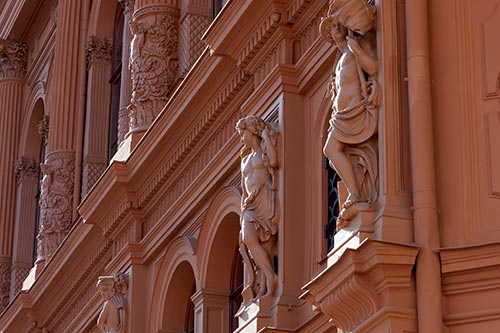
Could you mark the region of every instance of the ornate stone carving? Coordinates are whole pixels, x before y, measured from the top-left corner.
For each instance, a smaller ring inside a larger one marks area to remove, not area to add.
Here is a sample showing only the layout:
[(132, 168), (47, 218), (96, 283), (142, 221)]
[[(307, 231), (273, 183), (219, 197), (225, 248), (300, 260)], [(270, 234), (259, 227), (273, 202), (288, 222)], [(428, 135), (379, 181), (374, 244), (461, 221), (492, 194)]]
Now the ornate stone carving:
[(113, 48), (112, 41), (106, 38), (100, 38), (95, 36), (91, 36), (88, 42), (86, 47), (87, 53), (86, 57), (87, 61), (87, 66), (89, 66), (93, 63), (96, 62), (109, 63), (111, 60), (112, 52)]
[(98, 278), (97, 287), (102, 297), (104, 303), (97, 322), (97, 326), (108, 333), (123, 333), (127, 332), (126, 328), (127, 318), (127, 303), (126, 296), (128, 289), (127, 275), (122, 274), (111, 276), (101, 276)]
[(323, 37), (337, 46), (340, 56), (335, 66), (331, 86), (333, 107), (327, 139), (323, 149), (324, 153), (329, 159), (332, 166), (340, 176), (348, 190), (349, 194), (342, 207), (337, 222), (337, 229), (344, 227), (359, 212), (373, 209), (378, 193), (377, 139), (379, 90), (377, 79), (378, 65), (376, 58), (376, 46), (374, 26), (376, 10), (371, 1), (361, 0), (350, 1), (344, 0), (333, 0), (330, 5), (327, 17), (322, 19), (320, 26), (320, 31)]
[(132, 11), (134, 9), (135, 1), (136, 0), (118, 0), (119, 4), (121, 5), (125, 15), (128, 11)]
[(27, 44), (23, 43), (6, 41), (0, 40), (0, 79), (5, 78), (14, 78), (23, 79), (26, 73), (28, 48)]
[(0, 312), (8, 306), (9, 302), (10, 285), (11, 265), (9, 257), (0, 257)]
[(71, 227), (72, 217), (72, 208), (75, 166), (74, 159), (74, 152), (70, 151), (62, 151), (48, 155), (46, 164), (41, 164), (40, 168), (43, 174), (43, 178), (41, 182), (41, 191), (39, 200), (41, 215), (41, 222), (40, 231), (38, 235), (38, 259), (48, 258), (53, 254), (64, 238)]
[(39, 168), (37, 162), (33, 159), (29, 159), (25, 157), (22, 157), (22, 158), (16, 161), (15, 164), (15, 170), (16, 180), (20, 180), (23, 177), (38, 177)]
[(130, 24), (133, 37), (131, 44), (129, 67), (131, 71), (132, 85), (132, 96), (130, 105), (128, 105), (130, 121), (130, 130), (144, 130), (151, 124), (166, 103), (169, 91), (173, 86), (177, 77), (178, 67), (178, 24), (175, 16), (162, 14), (148, 15), (140, 20), (135, 20)]
[(49, 117), (48, 115), (44, 115), (38, 124), (37, 123), (38, 132), (42, 137), (42, 143), (45, 145), (47, 145), (48, 141), (49, 127)]
[(246, 266), (247, 275), (243, 295), (251, 293), (251, 299), (270, 297), (274, 297), (277, 287), (277, 275), (275, 271), (274, 262), (277, 250), (276, 246), (279, 217), (277, 198), (278, 181), (277, 172), (279, 165), (277, 149), (278, 131), (275, 123), (267, 123), (257, 117), (249, 116), (238, 121), (236, 128), (242, 139), (244, 146), (241, 151), (242, 194), (241, 213), (240, 251)]

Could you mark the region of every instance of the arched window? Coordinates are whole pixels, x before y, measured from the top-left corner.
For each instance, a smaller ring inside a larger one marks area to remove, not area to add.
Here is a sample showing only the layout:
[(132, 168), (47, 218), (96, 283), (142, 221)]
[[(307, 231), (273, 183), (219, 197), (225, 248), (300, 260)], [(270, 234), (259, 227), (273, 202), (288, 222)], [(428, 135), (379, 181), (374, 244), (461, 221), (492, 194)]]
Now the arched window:
[(123, 10), (121, 6), (118, 7), (115, 19), (115, 25), (113, 37), (112, 66), (111, 77), (109, 81), (111, 85), (111, 99), (110, 112), (108, 146), (108, 160), (111, 159), (116, 152), (118, 147), (118, 121), (120, 105), (121, 72), (122, 70), (122, 55), (123, 39), (124, 19)]

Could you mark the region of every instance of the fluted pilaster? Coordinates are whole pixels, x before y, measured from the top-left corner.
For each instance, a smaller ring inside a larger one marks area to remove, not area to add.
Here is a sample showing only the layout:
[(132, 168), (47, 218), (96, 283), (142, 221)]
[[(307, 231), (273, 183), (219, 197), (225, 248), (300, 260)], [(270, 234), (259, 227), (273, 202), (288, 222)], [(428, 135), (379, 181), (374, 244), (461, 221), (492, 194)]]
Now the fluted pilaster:
[(8, 305), (9, 299), (11, 266), (13, 235), (15, 211), (15, 187), (16, 181), (14, 167), (15, 158), (18, 153), (20, 122), (22, 110), (22, 92), (24, 76), (26, 72), (27, 44), (0, 40), (0, 139), (3, 146), (0, 150), (0, 263), (0, 313)]
[(123, 7), (124, 23), (124, 27), (122, 41), (123, 41), (122, 58), (121, 84), (120, 89), (120, 103), (118, 119), (118, 144), (124, 141), (125, 136), (129, 129), (129, 121), (128, 112), (129, 114), (128, 106), (130, 103), (132, 95), (132, 86), (131, 75), (129, 67), (130, 49), (131, 42), (133, 37), (130, 28), (130, 23), (132, 19), (132, 14), (134, 9), (135, 1), (133, 0), (118, 0)]
[(168, 94), (173, 87), (178, 76), (178, 25), (179, 9), (172, 4), (154, 4), (154, 0), (149, 2), (137, 1), (131, 25), (132, 37), (130, 59), (129, 63), (132, 80), (132, 97), (129, 107), (129, 132), (141, 132), (146, 130), (156, 117), (167, 102)]
[(54, 63), (53, 64), (53, 86), (50, 101), (51, 131), (48, 142), (48, 151), (52, 152), (60, 150), (74, 150), (75, 146), (75, 124), (78, 106), (78, 97), (79, 69), (81, 65), (80, 54), (82, 51), (81, 30), (83, 1), (65, 0), (59, 0), (59, 12), (56, 36)]
[(50, 129), (48, 140), (46, 160), (44, 164), (40, 166), (43, 174), (42, 191), (40, 198), (41, 222), (40, 231), (37, 237), (38, 241), (38, 263), (42, 268), (45, 260), (50, 258), (68, 232), (72, 221), (73, 194), (75, 175), (75, 153), (76, 135), (75, 131), (80, 99), (79, 91), (80, 75), (80, 67), (84, 66), (83, 57), (84, 45), (82, 39), (82, 33), (83, 1), (65, 0), (58, 0), (58, 18), (54, 56), (51, 94), (50, 95)]
[(87, 88), (86, 127), (83, 162), (82, 191), (82, 197), (84, 197), (95, 183), (107, 166), (107, 156), (109, 123), (110, 88), (109, 79), (111, 67), (112, 42), (105, 38), (100, 38), (92, 36), (87, 44), (87, 55), (88, 71)]

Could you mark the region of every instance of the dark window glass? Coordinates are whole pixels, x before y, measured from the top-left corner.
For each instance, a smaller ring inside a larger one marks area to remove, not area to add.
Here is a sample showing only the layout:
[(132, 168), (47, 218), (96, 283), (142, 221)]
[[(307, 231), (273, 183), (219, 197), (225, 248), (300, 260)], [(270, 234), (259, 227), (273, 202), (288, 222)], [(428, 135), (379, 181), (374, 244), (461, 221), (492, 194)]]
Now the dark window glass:
[(111, 159), (116, 152), (118, 147), (118, 120), (120, 104), (121, 73), (122, 67), (122, 57), (124, 20), (123, 13), (120, 6), (115, 21), (115, 26), (113, 38), (112, 65), (112, 72), (110, 80), (111, 88), (111, 100), (109, 121), (108, 154), (108, 159)]
[(238, 318), (235, 316), (239, 309), (241, 305), (243, 300), (241, 295), (243, 288), (243, 260), (237, 248), (234, 256), (231, 275), (231, 290), (229, 300), (230, 304), (229, 332), (234, 332), (238, 327)]
[(227, 3), (230, 0), (215, 0), (214, 3), (214, 17), (218, 15), (219, 13)]
[(325, 157), (325, 168), (327, 172), (327, 194), (328, 202), (327, 223), (324, 228), (324, 236), (327, 241), (327, 252), (334, 248), (334, 236), (336, 232), (336, 221), (339, 214), (339, 194), (338, 187), (337, 183), (341, 180), (339, 176), (335, 171), (329, 164), (329, 160)]

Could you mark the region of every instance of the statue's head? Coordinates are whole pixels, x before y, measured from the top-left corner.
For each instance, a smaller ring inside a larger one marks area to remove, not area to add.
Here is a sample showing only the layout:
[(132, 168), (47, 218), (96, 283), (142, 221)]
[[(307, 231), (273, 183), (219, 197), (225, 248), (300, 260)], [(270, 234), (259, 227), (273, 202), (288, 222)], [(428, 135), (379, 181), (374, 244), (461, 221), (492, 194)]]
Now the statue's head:
[(262, 135), (262, 132), (265, 127), (266, 126), (264, 122), (261, 118), (254, 116), (248, 116), (246, 117), (241, 119), (237, 122), (236, 127), (237, 130), (240, 135), (242, 135), (242, 132), (246, 130), (255, 135), (259, 137), (263, 136)]
[(361, 35), (364, 35), (371, 30), (375, 28), (375, 17), (376, 9), (372, 1), (362, 0), (333, 0), (330, 4), (328, 15), (348, 29)]
[(114, 277), (112, 276), (99, 276), (97, 284), (97, 288), (101, 295), (104, 301), (111, 299), (115, 293), (114, 288)]

